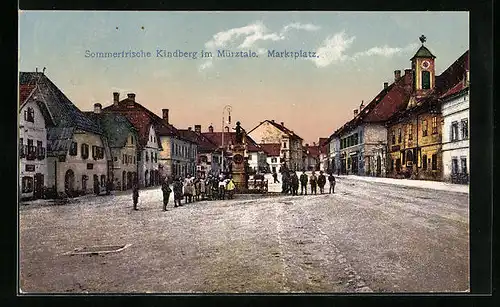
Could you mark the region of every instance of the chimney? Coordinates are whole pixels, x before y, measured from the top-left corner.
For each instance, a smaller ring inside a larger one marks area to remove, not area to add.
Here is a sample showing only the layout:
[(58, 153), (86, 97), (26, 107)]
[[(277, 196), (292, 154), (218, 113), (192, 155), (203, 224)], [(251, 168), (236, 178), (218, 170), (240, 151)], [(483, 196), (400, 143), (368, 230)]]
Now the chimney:
[(127, 94), (128, 99), (134, 102), (135, 102), (135, 95), (136, 97), (135, 93), (131, 93)]
[(401, 70), (395, 70), (394, 73), (395, 81), (397, 81), (401, 76)]
[(201, 125), (195, 125), (194, 128), (195, 132), (200, 133), (201, 133)]
[(358, 109), (354, 109), (353, 112), (355, 117), (358, 113)]
[(169, 109), (162, 109), (162, 117), (164, 121), (168, 124), (169, 124)]
[(412, 73), (412, 69), (406, 69), (404, 70), (405, 74), (406, 75), (410, 75)]
[(99, 114), (101, 113), (102, 105), (99, 103), (95, 103), (94, 106), (94, 112), (95, 114)]
[(209, 133), (213, 133), (214, 131), (214, 129), (212, 125), (211, 125), (207, 128), (209, 129)]
[(118, 106), (119, 100), (119, 92), (113, 92), (113, 104), (116, 106)]
[(284, 122), (281, 122), (281, 126), (284, 126)]
[(359, 108), (359, 112), (361, 112), (364, 107), (364, 100), (362, 100), (362, 101)]
[(388, 85), (388, 82), (384, 82), (384, 89), (387, 89)]

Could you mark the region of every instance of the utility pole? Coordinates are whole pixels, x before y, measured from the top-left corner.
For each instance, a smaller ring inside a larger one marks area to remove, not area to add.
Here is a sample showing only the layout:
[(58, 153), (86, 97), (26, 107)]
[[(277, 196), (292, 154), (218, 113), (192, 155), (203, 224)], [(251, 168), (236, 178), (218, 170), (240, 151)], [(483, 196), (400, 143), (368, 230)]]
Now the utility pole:
[(221, 171), (224, 172), (224, 154), (225, 146), (224, 141), (225, 127), (224, 122), (225, 124), (224, 114), (227, 109), (228, 115), (228, 122), (226, 123), (230, 124), (231, 122), (231, 116), (232, 106), (230, 105), (225, 105), (222, 112), (222, 136), (221, 134), (222, 140), (222, 154)]

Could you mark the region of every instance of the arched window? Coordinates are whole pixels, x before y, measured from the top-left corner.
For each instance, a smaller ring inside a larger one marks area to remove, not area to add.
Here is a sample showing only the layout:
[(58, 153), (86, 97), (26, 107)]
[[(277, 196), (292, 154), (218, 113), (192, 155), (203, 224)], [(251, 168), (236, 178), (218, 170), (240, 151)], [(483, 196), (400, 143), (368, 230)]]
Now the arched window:
[(422, 89), (430, 89), (430, 72), (428, 71), (422, 71)]

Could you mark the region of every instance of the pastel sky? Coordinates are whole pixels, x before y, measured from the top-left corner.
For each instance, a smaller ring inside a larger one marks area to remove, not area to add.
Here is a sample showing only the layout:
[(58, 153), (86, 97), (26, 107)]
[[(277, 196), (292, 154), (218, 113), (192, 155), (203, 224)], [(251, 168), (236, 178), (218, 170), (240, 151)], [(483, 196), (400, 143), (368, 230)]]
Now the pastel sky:
[[(209, 12), (163, 12), (21, 11), (19, 15), (19, 67), (20, 71), (32, 71), (46, 67), (46, 75), (83, 111), (92, 110), (96, 101), (105, 106), (111, 104), (113, 91), (118, 91), (124, 98), (128, 92), (136, 92), (136, 100), (160, 116), (162, 107), (170, 109), (170, 122), (180, 129), (200, 123), (204, 132), (210, 124), (220, 131), (223, 105), (231, 104), (233, 125), (238, 119), (246, 130), (250, 130), (263, 120), (270, 119), (283, 123), (309, 143), (328, 136), (352, 117), (353, 111), (362, 101), (369, 102), (382, 88), (384, 82), (393, 82), (395, 69), (410, 68), (410, 59), (419, 47), (419, 36), (423, 34), (427, 37), (426, 45), (436, 57), (436, 73), (440, 74), (445, 69), (469, 48), (469, 16), (467, 12)], [(191, 51), (226, 49), (235, 50), (252, 50), (259, 53), (259, 58), (241, 59), (178, 59), (156, 58), (156, 49)], [(98, 59), (85, 57), (86, 49), (93, 52), (150, 51), (154, 57), (129, 59), (117, 58)], [(267, 58), (267, 49), (316, 51), (320, 58), (308, 59), (289, 59)]]

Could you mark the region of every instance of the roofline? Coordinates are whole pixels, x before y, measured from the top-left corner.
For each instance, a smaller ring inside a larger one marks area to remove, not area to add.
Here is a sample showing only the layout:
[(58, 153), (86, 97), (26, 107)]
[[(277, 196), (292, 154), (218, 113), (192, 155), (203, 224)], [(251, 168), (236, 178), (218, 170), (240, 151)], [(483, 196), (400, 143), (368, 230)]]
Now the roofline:
[(447, 95), (447, 96), (442, 97), (438, 98), (438, 101), (441, 102), (448, 102), (448, 101), (469, 91), (469, 86), (466, 86), (466, 87), (455, 93)]

